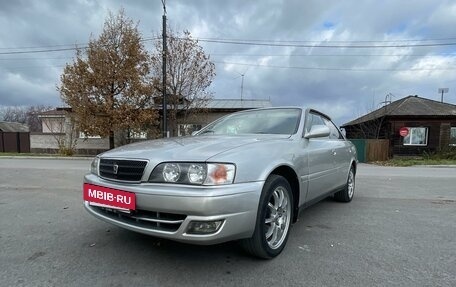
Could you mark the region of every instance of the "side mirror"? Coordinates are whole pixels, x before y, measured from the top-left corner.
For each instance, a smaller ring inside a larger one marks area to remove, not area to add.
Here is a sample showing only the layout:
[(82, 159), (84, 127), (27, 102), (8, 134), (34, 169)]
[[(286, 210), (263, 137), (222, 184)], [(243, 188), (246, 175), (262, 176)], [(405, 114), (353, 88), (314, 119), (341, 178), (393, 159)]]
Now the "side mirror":
[(340, 130), (343, 136), (346, 137), (346, 132), (345, 128), (340, 128)]
[(315, 138), (328, 137), (330, 134), (330, 128), (325, 125), (315, 125), (313, 126), (312, 126), (310, 131), (305, 134), (304, 138), (308, 139)]

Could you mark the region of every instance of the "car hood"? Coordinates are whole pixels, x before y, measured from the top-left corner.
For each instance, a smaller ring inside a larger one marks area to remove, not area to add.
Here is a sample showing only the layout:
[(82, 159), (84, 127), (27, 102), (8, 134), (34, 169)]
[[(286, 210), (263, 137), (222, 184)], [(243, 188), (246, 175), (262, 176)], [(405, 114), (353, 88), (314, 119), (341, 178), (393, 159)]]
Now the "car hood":
[(130, 144), (108, 151), (99, 156), (103, 158), (124, 158), (147, 159), (155, 162), (172, 161), (205, 161), (214, 156), (220, 153), (246, 145), (260, 142), (285, 139), (289, 138), (289, 135), (237, 135), (233, 136), (219, 135), (202, 136), (180, 137), (147, 141)]

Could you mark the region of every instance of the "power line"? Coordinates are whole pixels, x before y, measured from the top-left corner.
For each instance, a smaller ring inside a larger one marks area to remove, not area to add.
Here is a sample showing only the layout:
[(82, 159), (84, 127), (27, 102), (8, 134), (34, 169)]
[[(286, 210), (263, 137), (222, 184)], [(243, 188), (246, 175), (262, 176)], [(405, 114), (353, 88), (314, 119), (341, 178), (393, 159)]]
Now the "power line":
[[(442, 68), (414, 68), (400, 69), (376, 68), (348, 68), (326, 67), (316, 67), (294, 66), (270, 65), (265, 64), (247, 63), (232, 62), (222, 61), (213, 61), (214, 63), (228, 65), (234, 65), (252, 67), (260, 67), (267, 68), (286, 69), (309, 70), (335, 71), (364, 71), (368, 72), (394, 71), (430, 71), (443, 70), (441, 71), (450, 70), (456, 70), (456, 67)], [(65, 65), (48, 65), (38, 66), (32, 65), (34, 66), (21, 66), (3, 67), (10, 69), (43, 68), (54, 67), (58, 68), (65, 67)]]
[[(456, 46), (456, 42), (434, 43), (391, 44), (369, 45), (345, 45), (309, 44), (292, 44), (295, 43), (322, 43), (315, 41), (296, 41), (292, 40), (288, 41), (274, 40), (267, 41), (263, 40), (243, 40), (229, 39), (207, 38), (194, 38), (197, 40), (202, 42), (223, 44), (246, 45), (260, 46), (277, 47), (317, 48), (387, 48), (425, 47), (450, 46)], [(15, 51), (0, 52), (0, 55), (29, 54), (69, 51), (73, 51), (79, 49), (87, 49), (89, 44), (85, 43), (79, 47), (69, 47), (71, 44), (57, 45), (37, 46), (8, 48), (0, 48), (2, 50), (9, 50), (14, 49)], [(354, 41), (325, 41), (325, 43), (385, 43), (408, 42), (422, 42), (427, 41), (450, 40), (454, 41), (456, 38), (442, 38), (438, 39), (405, 40), (377, 41), (362, 40)], [(146, 42), (160, 39), (159, 37), (143, 38), (140, 42)], [(186, 40), (185, 38), (177, 38), (175, 39)], [(66, 48), (53, 48), (55, 47), (68, 47)], [(51, 47), (53, 49), (47, 49)]]
[(52, 49), (35, 50), (31, 51), (18, 51), (4, 52), (0, 52), (0, 55), (5, 55), (22, 54), (26, 54), (39, 53), (58, 52), (63, 51), (67, 51), (81, 49), (85, 49), (88, 47), (82, 47), (80, 48), (70, 48)]
[[(58, 44), (54, 45), (50, 45), (34, 46), (28, 46), (10, 47), (0, 47), (0, 50), (9, 50), (32, 49), (42, 49), (47, 48), (66, 47), (73, 47), (78, 44)], [(87, 43), (83, 44), (81, 44), (85, 46), (89, 44)]]
[(0, 61), (23, 61), (34, 60), (32, 61), (41, 60), (67, 60), (75, 58), (73, 57), (32, 57), (16, 58), (12, 57), (14, 58), (0, 58)]
[(268, 42), (263, 42), (241, 41), (219, 40), (200, 39), (196, 38), (199, 42), (215, 43), (222, 44), (245, 45), (256, 46), (279, 47), (284, 47), (307, 48), (337, 48), (335, 49), (344, 48), (358, 48), (362, 49), (385, 48), (397, 48), (420, 47), (426, 47), (449, 46), (456, 46), (456, 42), (444, 43), (433, 43), (411, 44), (387, 45), (335, 45), (317, 44), (313, 45), (305, 44), (291, 44)]
[[(215, 61), (214, 63), (230, 65), (235, 65), (253, 67), (275, 68), (282, 69), (287, 69), (310, 70), (335, 71), (375, 71), (373, 72), (380, 71), (424, 71), (445, 70), (456, 70), (456, 68), (421, 68), (399, 69), (390, 69), (360, 68), (344, 68), (322, 67), (313, 67), (291, 66), (269, 65), (262, 64), (240, 63), (233, 62)], [(53, 67), (60, 68), (66, 66), (58, 65), (44, 65), (42, 66), (21, 66), (9, 67), (7, 68), (14, 69), (39, 68), (46, 68)]]
[(211, 56), (223, 56), (246, 57), (423, 57), (446, 56), (456, 56), (456, 53), (449, 53), (427, 54), (252, 54), (230, 53), (207, 53)]
[[(392, 43), (407, 42), (411, 42), (418, 43), (416, 42), (443, 41), (456, 41), (456, 37), (439, 38), (419, 39), (407, 39), (385, 40), (276, 40), (254, 39), (226, 38), (204, 37), (196, 37), (201, 41), (224, 41), (247, 42), (276, 43), (319, 43), (323, 42), (328, 43)], [(71, 44), (62, 44), (48, 45), (30, 46), (8, 47), (0, 47), (0, 50), (11, 50), (34, 49), (40, 49), (61, 47), (74, 48), (77, 43)], [(143, 42), (162, 39), (159, 37), (150, 37), (141, 39), (142, 43)], [(85, 42), (80, 44), (81, 46), (86, 47), (89, 43)]]
[[(4, 55), (23, 54), (44, 53), (53, 52), (69, 51), (83, 49), (83, 50), (89, 48), (88, 44), (85, 44), (85, 45), (78, 47), (65, 48), (47, 49), (41, 49), (47, 46), (43, 46), (39, 47), (40, 46), (26, 48), (26, 47), (20, 48), (22, 47), (16, 48), (0, 48), (3, 49), (14, 49), (17, 51), (0, 52), (0, 55)], [(146, 42), (156, 40), (160, 38), (154, 37), (152, 38), (145, 38), (140, 40), (140, 42)], [(34, 50), (19, 51), (22, 49), (30, 49), (33, 48)], [(61, 45), (62, 46), (71, 46), (69, 45)], [(56, 45), (56, 46), (60, 46), (60, 45)], [(48, 46), (46, 47), (50, 47), (52, 46)], [(38, 49), (40, 50), (35, 50)]]
[[(347, 68), (325, 67), (315, 67), (293, 66), (269, 65), (264, 64), (244, 63), (231, 62), (221, 61), (214, 61), (214, 63), (228, 65), (234, 65), (252, 67), (256, 67), (278, 69), (284, 69), (307, 70), (334, 71), (343, 71), (366, 72), (380, 72), (403, 71), (443, 71), (456, 70), (456, 67), (442, 68), (416, 68), (400, 69), (362, 68)], [(12, 69), (25, 69), (50, 68), (61, 68), (66, 67), (63, 65), (45, 65), (41, 66), (24, 66), (6, 67)]]
[(456, 67), (452, 68), (420, 68), (398, 69), (383, 69), (361, 68), (342, 68), (320, 67), (314, 67), (292, 66), (266, 65), (264, 64), (240, 63), (233, 62), (217, 61), (213, 62), (216, 63), (230, 65), (250, 66), (255, 67), (273, 68), (282, 69), (288, 69), (307, 70), (311, 70), (334, 71), (349, 71), (372, 72), (399, 71), (424, 71), (447, 70), (456, 70)]
[(228, 38), (222, 38), (200, 37), (196, 37), (195, 39), (207, 40), (216, 41), (224, 41), (247, 42), (252, 42), (275, 43), (319, 43), (323, 42), (328, 43), (387, 43), (410, 42), (414, 42), (443, 41), (455, 41), (456, 37), (442, 38), (418, 39), (407, 39), (385, 40), (326, 40), (322, 39), (316, 40), (276, 40), (254, 39), (250, 39)]
[[(249, 57), (424, 57), (447, 56), (455, 56), (456, 58), (456, 53), (448, 53), (426, 54), (253, 54), (231, 53), (208, 53), (208, 55), (213, 56)], [(73, 57), (11, 57), (7, 58), (0, 58), (0, 61), (25, 61), (48, 60), (70, 60), (75, 58)]]

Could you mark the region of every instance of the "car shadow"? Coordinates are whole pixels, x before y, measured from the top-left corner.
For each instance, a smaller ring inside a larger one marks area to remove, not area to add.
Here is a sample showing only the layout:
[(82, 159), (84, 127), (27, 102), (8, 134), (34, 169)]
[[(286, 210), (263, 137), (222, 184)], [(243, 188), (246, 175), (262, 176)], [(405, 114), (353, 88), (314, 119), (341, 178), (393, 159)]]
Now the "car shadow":
[[(185, 261), (189, 264), (197, 263), (201, 260), (216, 261), (224, 260), (225, 261), (238, 260), (255, 262), (256, 261), (265, 261), (251, 256), (245, 252), (237, 241), (233, 241), (214, 245), (197, 245), (173, 241), (154, 237), (116, 227), (112, 227), (110, 237), (114, 245), (122, 244), (124, 250), (127, 249), (131, 252), (135, 253), (148, 254), (154, 259), (158, 256), (162, 259), (167, 259), (171, 260), (177, 258), (181, 261)], [(341, 204), (336, 202), (331, 198), (327, 198), (303, 211), (300, 215), (298, 222), (294, 224), (291, 232), (290, 237), (293, 238), (296, 234), (293, 229), (304, 229), (313, 222), (318, 221), (318, 217), (325, 213), (325, 209)], [(318, 226), (325, 227), (324, 223)]]

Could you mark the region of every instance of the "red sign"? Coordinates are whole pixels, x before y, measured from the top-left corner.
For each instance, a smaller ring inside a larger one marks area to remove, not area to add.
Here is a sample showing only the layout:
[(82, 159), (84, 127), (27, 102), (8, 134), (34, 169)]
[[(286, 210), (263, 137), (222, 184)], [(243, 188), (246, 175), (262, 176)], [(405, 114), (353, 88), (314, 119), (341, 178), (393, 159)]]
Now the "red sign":
[(400, 136), (405, 137), (409, 134), (409, 129), (407, 127), (404, 127), (400, 128), (399, 132)]
[(84, 183), (83, 188), (83, 197), (85, 201), (106, 205), (116, 208), (135, 210), (136, 207), (135, 194), (133, 193), (115, 189), (108, 188), (100, 186)]

